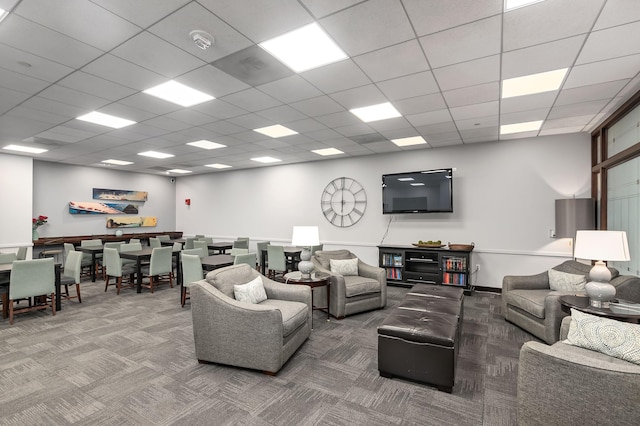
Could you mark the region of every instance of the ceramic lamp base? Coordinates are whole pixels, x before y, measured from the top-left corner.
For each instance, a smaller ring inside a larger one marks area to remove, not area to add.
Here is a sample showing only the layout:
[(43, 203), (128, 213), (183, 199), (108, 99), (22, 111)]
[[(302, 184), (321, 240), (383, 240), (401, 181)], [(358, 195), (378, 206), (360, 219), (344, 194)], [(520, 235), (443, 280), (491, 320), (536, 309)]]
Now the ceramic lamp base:
[(588, 282), (585, 287), (586, 292), (589, 297), (591, 306), (599, 308), (609, 308), (609, 302), (614, 299), (616, 292), (616, 288), (610, 284), (611, 274), (603, 261), (597, 261), (589, 273), (589, 277), (592, 281)]
[(311, 278), (311, 274), (314, 269), (314, 264), (310, 261), (311, 255), (310, 250), (304, 248), (300, 255), (300, 261), (298, 264), (298, 270), (301, 272), (302, 278), (309, 279)]

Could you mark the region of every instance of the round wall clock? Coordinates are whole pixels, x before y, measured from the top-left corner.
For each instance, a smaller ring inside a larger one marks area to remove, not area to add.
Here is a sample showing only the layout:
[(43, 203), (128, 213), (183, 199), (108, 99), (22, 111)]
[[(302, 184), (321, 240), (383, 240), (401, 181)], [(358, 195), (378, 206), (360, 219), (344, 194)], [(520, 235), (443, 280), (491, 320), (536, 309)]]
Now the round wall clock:
[(340, 227), (350, 227), (359, 221), (364, 214), (366, 207), (367, 199), (365, 190), (356, 180), (346, 177), (340, 177), (331, 181), (324, 190), (321, 197), (321, 207), (324, 215), (327, 220), (334, 225)]

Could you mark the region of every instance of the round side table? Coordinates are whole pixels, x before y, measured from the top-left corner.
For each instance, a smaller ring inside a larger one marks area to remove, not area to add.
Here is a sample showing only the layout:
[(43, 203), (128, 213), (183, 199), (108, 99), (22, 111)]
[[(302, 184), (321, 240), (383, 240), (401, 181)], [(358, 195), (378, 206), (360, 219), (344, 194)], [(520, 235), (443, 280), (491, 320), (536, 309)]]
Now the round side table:
[[(303, 278), (302, 273), (298, 271), (286, 273), (284, 276), (285, 283), (299, 285), (308, 285), (312, 290), (312, 310), (323, 310), (326, 308), (320, 307), (316, 307), (313, 303), (313, 288), (326, 287), (327, 291), (326, 290), (327, 295), (326, 300), (327, 321), (330, 321), (330, 314), (329, 310), (330, 300), (330, 288), (329, 281), (330, 275), (325, 273), (319, 273), (313, 272), (310, 278)], [(313, 315), (312, 317), (312, 329), (313, 327)]]
[(570, 309), (573, 308), (586, 313), (632, 323), (640, 323), (640, 313), (636, 310), (620, 308), (616, 306), (613, 302), (634, 303), (618, 299), (616, 299), (611, 303), (609, 308), (600, 308), (592, 307), (589, 302), (589, 298), (585, 296), (578, 296), (566, 295), (559, 298), (563, 312), (570, 314)]

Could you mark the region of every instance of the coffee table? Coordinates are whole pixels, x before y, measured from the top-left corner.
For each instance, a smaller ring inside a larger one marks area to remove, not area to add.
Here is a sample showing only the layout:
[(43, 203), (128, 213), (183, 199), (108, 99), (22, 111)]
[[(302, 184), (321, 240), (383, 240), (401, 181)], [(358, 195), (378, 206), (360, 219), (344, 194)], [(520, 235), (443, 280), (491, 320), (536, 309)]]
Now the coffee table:
[[(313, 306), (313, 288), (326, 287), (327, 291), (326, 301), (327, 321), (330, 321), (330, 312), (329, 308), (330, 304), (330, 288), (329, 281), (330, 275), (325, 273), (317, 273), (315, 272), (311, 274), (311, 278), (303, 278), (302, 273), (298, 271), (290, 272), (284, 275), (284, 279), (286, 284), (306, 285), (312, 288), (312, 310), (322, 310), (326, 308)], [(313, 327), (313, 315), (312, 317), (312, 329)]]
[[(586, 296), (566, 295), (559, 298), (563, 312), (570, 314), (570, 309), (573, 308), (582, 312), (626, 322), (640, 324), (640, 311), (632, 309), (626, 309), (616, 306), (612, 303), (609, 308), (598, 308), (594, 307), (589, 304), (589, 298)], [(614, 299), (613, 302), (634, 303), (620, 299)]]

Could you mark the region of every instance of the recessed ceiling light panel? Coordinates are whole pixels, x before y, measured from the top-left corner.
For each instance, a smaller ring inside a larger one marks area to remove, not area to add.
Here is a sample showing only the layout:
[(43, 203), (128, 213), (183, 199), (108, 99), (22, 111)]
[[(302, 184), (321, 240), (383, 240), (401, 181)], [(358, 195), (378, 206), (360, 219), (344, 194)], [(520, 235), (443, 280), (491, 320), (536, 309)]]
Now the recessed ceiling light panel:
[(143, 91), (145, 93), (173, 103), (185, 107), (191, 106), (215, 99), (213, 96), (207, 94), (172, 80)]
[(201, 141), (196, 141), (188, 143), (187, 144), (187, 145), (194, 146), (200, 148), (209, 150), (213, 149), (217, 149), (226, 147), (226, 145), (206, 140), (199, 140)]
[(262, 163), (271, 163), (280, 162), (281, 160), (279, 159), (267, 156), (263, 157), (261, 157), (251, 158), (252, 161), (254, 161)]
[(257, 132), (273, 138), (283, 137), (298, 134), (298, 132), (281, 125), (273, 125), (271, 126), (256, 129), (252, 129)]
[(305, 26), (259, 44), (264, 49), (294, 71), (298, 73), (323, 66), (332, 63), (346, 59), (348, 57), (320, 27), (316, 22)]
[(102, 163), (110, 164), (115, 165), (119, 165), (123, 166), (126, 165), (134, 164), (133, 162), (120, 160), (114, 159), (110, 159), (106, 160), (103, 160)]
[(3, 10), (5, 9), (0, 8), (0, 22), (5, 19), (8, 15), (8, 11)]
[(232, 166), (224, 164), (216, 163), (212, 163), (214, 164), (208, 164), (204, 166), (212, 168), (219, 169), (231, 168)]
[(392, 118), (400, 117), (401, 115), (395, 108), (392, 104), (387, 102), (385, 103), (352, 109), (349, 111), (365, 122), (370, 122), (382, 120)]
[(164, 159), (172, 157), (175, 155), (171, 154), (153, 151), (145, 151), (147, 152), (143, 152), (136, 154), (138, 155), (150, 157), (158, 159)]
[(36, 148), (18, 145), (11, 144), (6, 146), (2, 147), (7, 150), (21, 152), (36, 154), (40, 154), (49, 151), (46, 149)]
[(502, 135), (532, 131), (536, 131), (540, 129), (544, 121), (540, 120), (538, 121), (524, 122), (505, 125), (500, 125), (500, 134)]
[(415, 136), (413, 137), (409, 137), (397, 139), (392, 139), (391, 141), (396, 145), (400, 147), (415, 145), (421, 144), (425, 144), (427, 143), (425, 139), (421, 136)]
[(335, 155), (344, 154), (344, 152), (338, 149), (331, 147), (333, 148), (328, 148), (322, 149), (312, 150), (313, 153), (323, 156), (330, 156)]
[(137, 123), (134, 121), (94, 111), (87, 114), (77, 117), (78, 120), (84, 121), (117, 129), (129, 126)]
[(565, 68), (556, 70), (519, 77), (503, 80), (502, 85), (502, 99), (507, 98), (551, 91), (559, 89), (568, 70), (569, 69)]
[(530, 5), (536, 3), (544, 1), (545, 0), (505, 0), (504, 3), (504, 10), (507, 11), (511, 10)]
[(180, 169), (169, 169), (171, 170), (167, 170), (167, 173), (181, 174), (185, 174), (192, 173), (192, 171)]

